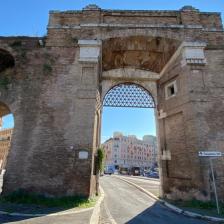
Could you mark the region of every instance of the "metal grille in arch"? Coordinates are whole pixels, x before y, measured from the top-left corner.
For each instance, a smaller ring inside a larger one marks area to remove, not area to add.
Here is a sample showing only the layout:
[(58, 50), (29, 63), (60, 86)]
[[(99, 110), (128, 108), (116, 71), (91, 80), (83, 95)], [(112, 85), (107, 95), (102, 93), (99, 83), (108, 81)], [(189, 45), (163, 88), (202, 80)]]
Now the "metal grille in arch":
[(147, 108), (155, 108), (155, 103), (153, 97), (143, 88), (135, 84), (120, 84), (110, 89), (112, 90), (109, 90), (104, 99), (103, 106), (114, 107), (128, 107)]

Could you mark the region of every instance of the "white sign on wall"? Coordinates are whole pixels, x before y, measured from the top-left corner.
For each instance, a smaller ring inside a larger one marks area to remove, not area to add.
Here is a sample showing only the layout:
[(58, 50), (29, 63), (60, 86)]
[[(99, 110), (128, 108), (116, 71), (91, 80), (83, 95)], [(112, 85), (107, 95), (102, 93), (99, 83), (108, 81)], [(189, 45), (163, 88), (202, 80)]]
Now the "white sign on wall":
[(80, 151), (79, 154), (79, 159), (88, 159), (88, 152), (86, 151)]

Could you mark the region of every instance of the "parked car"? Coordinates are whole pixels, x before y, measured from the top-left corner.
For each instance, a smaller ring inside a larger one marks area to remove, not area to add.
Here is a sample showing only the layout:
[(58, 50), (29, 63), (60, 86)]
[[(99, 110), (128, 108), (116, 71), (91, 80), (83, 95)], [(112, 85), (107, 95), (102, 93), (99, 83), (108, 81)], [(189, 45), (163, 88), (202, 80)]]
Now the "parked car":
[(158, 178), (159, 178), (159, 173), (155, 171), (152, 171), (148, 173), (147, 177)]
[(127, 175), (129, 173), (128, 168), (121, 167), (119, 170), (119, 173), (123, 175)]
[(110, 174), (108, 175), (114, 174), (115, 170), (114, 166), (112, 165), (109, 165), (105, 166), (104, 170), (104, 174)]
[(140, 167), (132, 167), (130, 171), (130, 175), (136, 176), (140, 176)]

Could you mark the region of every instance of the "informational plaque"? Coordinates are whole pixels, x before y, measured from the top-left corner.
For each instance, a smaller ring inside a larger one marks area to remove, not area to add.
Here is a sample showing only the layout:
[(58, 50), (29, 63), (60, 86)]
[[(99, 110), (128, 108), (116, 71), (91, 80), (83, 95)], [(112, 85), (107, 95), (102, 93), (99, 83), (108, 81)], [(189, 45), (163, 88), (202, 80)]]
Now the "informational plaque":
[(80, 151), (79, 154), (79, 159), (88, 159), (88, 152), (86, 151)]

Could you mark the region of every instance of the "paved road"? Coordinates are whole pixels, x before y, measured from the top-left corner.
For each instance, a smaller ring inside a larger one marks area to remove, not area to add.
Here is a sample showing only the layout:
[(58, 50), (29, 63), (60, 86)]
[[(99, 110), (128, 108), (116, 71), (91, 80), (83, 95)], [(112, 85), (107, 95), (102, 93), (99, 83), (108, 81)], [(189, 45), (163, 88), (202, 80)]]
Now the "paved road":
[(103, 176), (100, 181), (102, 187), (105, 193), (105, 198), (101, 206), (101, 224), (207, 224), (212, 222), (189, 218), (183, 215), (174, 213), (164, 206), (154, 201), (149, 197), (145, 194), (140, 191), (136, 188), (121, 180), (112, 176)]

